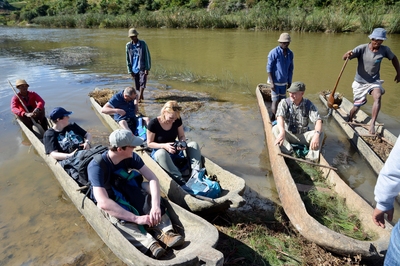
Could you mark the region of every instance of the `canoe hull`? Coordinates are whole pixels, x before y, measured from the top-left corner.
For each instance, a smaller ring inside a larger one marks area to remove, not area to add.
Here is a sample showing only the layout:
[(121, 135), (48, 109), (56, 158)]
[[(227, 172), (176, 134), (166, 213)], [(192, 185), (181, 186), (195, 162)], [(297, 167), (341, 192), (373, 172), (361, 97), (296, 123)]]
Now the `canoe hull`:
[[(274, 144), (275, 138), (272, 132), (272, 125), (267, 107), (259, 88), (266, 85), (260, 83), (256, 89), (256, 93), (259, 106), (264, 125), (265, 137), (268, 148), (270, 161), (275, 183), (282, 206), (291, 222), (300, 233), (307, 239), (335, 253), (345, 255), (361, 255), (365, 258), (374, 258), (382, 256), (385, 252), (388, 246), (392, 226), (389, 225), (385, 230), (373, 224), (371, 216), (374, 209), (357, 194), (338, 176), (336, 172), (328, 168), (321, 167), (320, 169), (327, 180), (331, 184), (338, 195), (347, 199), (346, 202), (349, 208), (360, 214), (358, 215), (363, 225), (368, 231), (372, 231), (379, 237), (374, 241), (361, 241), (353, 239), (333, 231), (324, 226), (309, 215), (300, 196), (295, 183), (287, 166), (283, 157), (278, 155), (281, 152), (279, 146)], [(321, 154), (320, 159), (320, 164), (329, 165)]]
[(17, 120), (21, 128), (39, 154), (53, 172), (63, 189), (74, 204), (103, 241), (113, 252), (119, 258), (128, 265), (200, 265), (203, 261), (208, 265), (223, 265), (223, 254), (213, 248), (217, 243), (219, 235), (217, 229), (205, 220), (189, 212), (176, 204), (167, 201), (167, 207), (172, 221), (176, 228), (181, 228), (181, 232), (185, 237), (185, 244), (180, 250), (176, 250), (171, 259), (159, 260), (153, 259), (145, 255), (133, 246), (103, 215), (94, 203), (89, 199), (85, 200), (83, 209), (81, 206), (84, 195), (76, 190), (80, 187), (76, 183), (53, 158), (45, 154), (44, 147), (41, 141), (21, 122)]

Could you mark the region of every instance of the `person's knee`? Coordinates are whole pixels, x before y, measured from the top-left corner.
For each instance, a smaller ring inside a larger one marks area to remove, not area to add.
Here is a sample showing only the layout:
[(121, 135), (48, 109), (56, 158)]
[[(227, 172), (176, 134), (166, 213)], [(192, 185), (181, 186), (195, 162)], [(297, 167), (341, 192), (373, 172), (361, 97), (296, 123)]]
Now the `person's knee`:
[(200, 150), (200, 148), (197, 142), (193, 141), (189, 142), (187, 144), (188, 147), (198, 150)]
[(168, 158), (170, 158), (169, 153), (164, 149), (158, 149), (154, 154), (153, 156), (157, 162), (164, 161)]

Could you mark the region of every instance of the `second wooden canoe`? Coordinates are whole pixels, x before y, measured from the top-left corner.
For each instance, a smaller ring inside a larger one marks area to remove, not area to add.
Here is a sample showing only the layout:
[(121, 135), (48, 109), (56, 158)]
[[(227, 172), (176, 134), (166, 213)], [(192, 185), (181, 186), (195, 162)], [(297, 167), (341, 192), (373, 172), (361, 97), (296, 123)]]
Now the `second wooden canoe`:
[[(219, 198), (206, 200), (197, 198), (191, 195), (184, 190), (151, 158), (147, 152), (143, 151), (139, 151), (138, 153), (147, 166), (156, 174), (160, 181), (160, 186), (162, 191), (170, 200), (186, 209), (199, 214), (206, 214), (215, 213), (227, 210), (230, 207), (235, 208), (243, 206), (246, 202), (242, 196), (245, 188), (245, 180), (223, 169), (208, 158), (205, 158), (205, 164), (208, 174), (212, 175), (216, 175), (220, 183), (222, 190), (222, 194)], [(112, 131), (120, 127), (119, 126), (112, 117), (101, 112), (101, 107), (92, 96), (90, 99), (91, 104), (96, 113)]]
[[(335, 253), (345, 255), (360, 255), (364, 258), (371, 258), (383, 256), (388, 246), (392, 226), (389, 223), (385, 230), (377, 226), (372, 221), (372, 216), (373, 208), (356, 193), (340, 178), (336, 172), (328, 168), (320, 167), (320, 170), (323, 174), (327, 182), (332, 185), (333, 190), (341, 197), (345, 198), (347, 206), (357, 214), (362, 224), (367, 231), (373, 232), (377, 237), (372, 241), (362, 241), (354, 239), (333, 231), (328, 228), (309, 215), (301, 198), (294, 180), (284, 158), (278, 155), (281, 152), (279, 146), (274, 144), (275, 138), (272, 132), (272, 126), (268, 109), (272, 102), (265, 101), (260, 89), (267, 86), (264, 84), (259, 84), (256, 89), (256, 93), (259, 107), (264, 125), (266, 144), (268, 147), (270, 161), (274, 179), (281, 203), (286, 214), (296, 229), (307, 239)], [(321, 153), (320, 160), (320, 164), (329, 166)]]

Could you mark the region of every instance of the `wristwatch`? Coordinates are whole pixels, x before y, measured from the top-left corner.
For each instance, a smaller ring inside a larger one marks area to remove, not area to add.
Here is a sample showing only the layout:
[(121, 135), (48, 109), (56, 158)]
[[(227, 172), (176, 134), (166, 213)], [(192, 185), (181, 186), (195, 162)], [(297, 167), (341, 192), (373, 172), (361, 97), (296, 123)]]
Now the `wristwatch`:
[(315, 131), (315, 133), (321, 134), (321, 132), (319, 131)]

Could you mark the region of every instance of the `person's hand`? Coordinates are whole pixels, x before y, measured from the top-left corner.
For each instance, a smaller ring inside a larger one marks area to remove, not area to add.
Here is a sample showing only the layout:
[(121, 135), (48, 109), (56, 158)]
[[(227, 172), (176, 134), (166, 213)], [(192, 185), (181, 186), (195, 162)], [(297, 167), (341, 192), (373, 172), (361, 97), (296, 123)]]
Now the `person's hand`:
[(84, 144), (80, 144), (83, 148), (85, 150), (89, 150), (90, 148), (90, 144), (87, 142), (82, 143)]
[(345, 59), (348, 58), (353, 55), (353, 54), (352, 50), (349, 50), (345, 55)]
[(145, 75), (148, 75), (148, 72), (150, 71), (146, 70), (144, 72)]
[(135, 74), (132, 72), (130, 73), (132, 78), (134, 79), (135, 78)]
[(385, 228), (385, 214), (386, 212), (387, 216), (388, 221), (392, 221), (394, 212), (394, 209), (393, 209), (386, 211), (382, 211), (377, 208), (375, 208), (372, 215), (372, 219), (375, 224), (380, 227)]
[(25, 116), (29, 118), (34, 116), (32, 115), (35, 113), (31, 112), (29, 113), (24, 113), (24, 117)]
[(116, 113), (120, 115), (121, 116), (123, 116), (127, 113), (122, 109), (116, 109)]
[(140, 216), (136, 216), (135, 220), (133, 222), (139, 225), (147, 225), (151, 227), (152, 225), (150, 217), (150, 215), (142, 215)]
[(394, 79), (395, 82), (398, 83), (400, 82), (400, 74), (397, 74)]
[(167, 151), (172, 154), (175, 154), (176, 152), (176, 150), (174, 146), (174, 142), (168, 142), (170, 143), (165, 143), (164, 148)]
[(319, 148), (319, 140), (320, 134), (316, 133), (315, 133), (311, 141), (309, 146), (311, 150), (318, 150)]
[(275, 145), (277, 145), (282, 146), (285, 139), (285, 133), (284, 131), (280, 133), (275, 140)]
[(273, 83), (270, 84), (271, 91), (274, 91), (275, 93), (275, 87)]
[(161, 210), (159, 206), (152, 206), (151, 210), (149, 214), (150, 218), (150, 226), (154, 226), (160, 223), (161, 221)]

